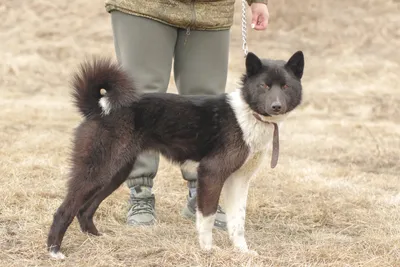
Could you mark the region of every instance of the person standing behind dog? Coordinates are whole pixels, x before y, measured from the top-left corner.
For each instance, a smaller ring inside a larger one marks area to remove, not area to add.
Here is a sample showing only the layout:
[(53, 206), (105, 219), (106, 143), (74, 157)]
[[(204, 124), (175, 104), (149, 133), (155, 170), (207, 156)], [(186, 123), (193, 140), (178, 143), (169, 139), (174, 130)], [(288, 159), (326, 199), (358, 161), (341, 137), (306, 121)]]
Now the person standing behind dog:
[[(145, 93), (165, 93), (168, 87), (173, 60), (174, 77), (179, 94), (186, 95), (214, 95), (224, 93), (227, 79), (229, 50), (230, 29), (233, 23), (234, 9), (234, 0), (151, 0), (105, 0), (105, 9), (111, 14), (111, 18), (115, 49), (118, 62), (132, 75), (137, 86)], [(153, 181), (157, 173), (159, 162), (159, 155), (148, 152), (139, 156), (126, 182), (130, 190), (130, 206), (127, 217), (127, 225), (152, 225), (155, 221), (155, 198), (152, 192)], [(193, 171), (188, 171), (181, 167), (181, 174), (188, 183), (189, 192), (187, 198), (187, 204), (182, 211), (182, 215), (195, 221), (196, 201), (196, 186), (197, 174)], [(267, 5), (267, 0), (246, 0), (252, 11), (252, 18), (251, 27), (257, 30), (263, 30), (267, 28), (269, 15)], [(226, 230), (226, 220), (224, 211), (219, 206), (214, 226)]]

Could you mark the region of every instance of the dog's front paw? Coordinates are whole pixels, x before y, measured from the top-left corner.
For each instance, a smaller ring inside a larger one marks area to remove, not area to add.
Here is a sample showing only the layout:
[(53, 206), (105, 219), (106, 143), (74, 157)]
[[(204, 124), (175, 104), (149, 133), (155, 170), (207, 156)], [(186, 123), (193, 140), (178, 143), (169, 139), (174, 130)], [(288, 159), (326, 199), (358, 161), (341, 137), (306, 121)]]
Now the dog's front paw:
[(248, 246), (246, 241), (244, 237), (242, 236), (238, 236), (234, 238), (233, 239), (233, 244), (235, 248), (241, 252), (247, 252), (248, 250)]
[(234, 240), (234, 245), (236, 249), (237, 250), (241, 253), (247, 254), (250, 255), (255, 256), (259, 255), (256, 251), (252, 250), (249, 249), (247, 244), (244, 238), (236, 238), (238, 239)]
[(212, 245), (210, 246), (202, 247), (202, 251), (205, 253), (211, 253), (223, 250), (218, 246), (214, 245)]
[(200, 243), (200, 248), (204, 251), (211, 251), (215, 246), (212, 245), (212, 242), (203, 242), (206, 240), (201, 240)]
[(213, 247), (212, 236), (211, 232), (201, 232), (199, 235), (199, 240), (200, 248), (205, 251), (210, 251)]
[(65, 255), (59, 251), (57, 252), (53, 251), (49, 251), (51, 252), (49, 253), (51, 258), (58, 260), (63, 260), (65, 259)]
[(205, 252), (218, 251), (222, 249), (217, 246), (212, 244), (212, 239), (210, 238), (206, 238), (204, 239), (200, 239), (200, 248)]
[(201, 249), (201, 250), (206, 251), (206, 252), (211, 251), (213, 246), (211, 245), (206, 244), (208, 245), (206, 245), (202, 244), (204, 245), (200, 245)]
[(247, 246), (245, 247), (237, 247), (236, 250), (240, 253), (246, 254), (252, 256), (257, 256), (259, 255), (258, 252), (257, 252), (254, 250), (248, 249)]

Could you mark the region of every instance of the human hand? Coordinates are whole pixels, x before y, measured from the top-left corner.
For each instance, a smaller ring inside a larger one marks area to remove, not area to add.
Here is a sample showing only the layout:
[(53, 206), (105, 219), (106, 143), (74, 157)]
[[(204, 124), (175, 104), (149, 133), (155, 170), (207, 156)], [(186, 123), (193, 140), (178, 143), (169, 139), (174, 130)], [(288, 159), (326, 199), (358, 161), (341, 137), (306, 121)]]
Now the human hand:
[(254, 3), (251, 5), (252, 17), (251, 28), (255, 29), (256, 30), (264, 30), (267, 28), (269, 16), (269, 13), (267, 5), (263, 3)]

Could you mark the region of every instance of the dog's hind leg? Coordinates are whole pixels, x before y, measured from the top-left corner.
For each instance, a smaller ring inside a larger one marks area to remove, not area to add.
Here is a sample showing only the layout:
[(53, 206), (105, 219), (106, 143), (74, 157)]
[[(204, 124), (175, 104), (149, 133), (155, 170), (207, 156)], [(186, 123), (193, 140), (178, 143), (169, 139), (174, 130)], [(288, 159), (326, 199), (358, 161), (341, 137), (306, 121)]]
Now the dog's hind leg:
[(80, 176), (75, 176), (71, 181), (70, 185), (69, 190), (65, 199), (54, 215), (53, 222), (50, 229), (47, 242), (48, 248), (51, 256), (55, 258), (61, 259), (65, 258), (63, 254), (59, 252), (62, 240), (67, 229), (73, 220), (79, 209), (85, 200), (101, 188), (101, 184), (85, 179)]
[[(63, 202), (56, 212), (48, 235), (47, 244), (49, 250), (52, 257), (59, 258), (65, 257), (59, 251), (65, 232), (75, 217), (88, 199), (95, 199), (94, 196), (99, 195), (104, 185), (108, 185), (117, 173), (130, 162), (134, 160), (134, 147), (126, 145), (133, 138), (124, 136), (127, 141), (119, 139), (119, 143), (106, 143), (107, 139), (94, 139), (96, 143), (90, 143), (83, 150), (80, 143), (76, 143), (74, 152), (72, 172), (67, 195)], [(109, 147), (106, 149), (103, 147)]]
[(96, 236), (100, 236), (101, 235), (97, 230), (92, 221), (91, 223), (89, 218), (84, 218), (83, 214), (91, 204), (98, 195), (100, 192), (104, 190), (103, 186), (100, 190), (96, 191), (96, 193), (91, 195), (91, 197), (86, 201), (84, 203), (79, 210), (76, 216), (80, 225), (81, 231), (85, 233), (85, 232)]
[[(101, 202), (118, 187), (117, 184), (121, 184), (127, 176), (132, 167), (132, 163), (130, 163), (121, 168), (113, 175), (111, 174), (109, 179), (110, 169), (103, 165), (98, 172), (92, 172), (89, 178), (75, 173), (69, 184), (69, 190), (65, 199), (54, 215), (53, 223), (50, 229), (47, 242), (48, 248), (52, 257), (57, 258), (64, 258), (63, 254), (59, 252), (64, 235), (67, 229), (75, 217), (82, 208), (85, 208), (85, 200), (89, 199), (87, 202), (87, 209), (80, 218), (80, 224), (89, 232), (98, 233), (92, 221), (93, 214)], [(105, 182), (106, 186), (102, 186)], [(117, 163), (114, 166), (115, 169)]]
[(77, 216), (82, 232), (87, 232), (94, 235), (100, 235), (100, 234), (95, 226), (93, 221), (93, 217), (101, 202), (105, 199), (117, 189), (126, 179), (131, 171), (133, 166), (133, 162), (127, 164), (119, 170), (113, 178), (108, 185), (106, 185), (85, 203), (80, 209)]

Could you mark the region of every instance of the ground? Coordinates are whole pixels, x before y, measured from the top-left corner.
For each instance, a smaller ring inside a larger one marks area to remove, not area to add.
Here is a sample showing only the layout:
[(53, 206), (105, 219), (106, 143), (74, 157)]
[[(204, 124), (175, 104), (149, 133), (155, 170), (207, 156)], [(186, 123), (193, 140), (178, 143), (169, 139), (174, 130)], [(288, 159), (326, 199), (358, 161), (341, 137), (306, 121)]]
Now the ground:
[[(93, 55), (114, 56), (110, 19), (101, 1), (2, 0), (0, 4), (0, 108), (0, 237), (0, 266), (312, 266), (400, 266), (400, 260), (400, 87), (400, 4), (398, 0), (366, 0), (344, 1), (297, 0), (270, 1), (270, 24), (266, 32), (249, 32), (249, 49), (263, 57), (286, 59), (298, 49), (305, 53), (304, 100), (300, 108), (290, 116), (281, 132), (281, 154), (277, 169), (270, 169), (267, 163), (251, 183), (245, 232), (250, 247), (260, 253), (258, 257), (240, 255), (232, 251), (226, 232), (214, 231), (215, 243), (223, 249), (209, 255), (200, 252), (194, 224), (180, 216), (187, 192), (178, 168), (162, 160), (154, 188), (158, 220), (157, 226), (140, 229), (125, 226), (128, 192), (124, 185), (102, 204), (94, 220), (104, 237), (94, 237), (82, 234), (74, 221), (65, 236), (63, 247), (67, 260), (59, 262), (49, 259), (45, 245), (47, 232), (54, 212), (64, 197), (72, 132), (81, 119), (70, 98), (69, 78), (81, 61)], [(228, 91), (235, 87), (243, 69), (240, 28), (240, 1), (236, 1), (237, 13), (232, 31)], [(170, 91), (175, 92), (172, 79)]]

